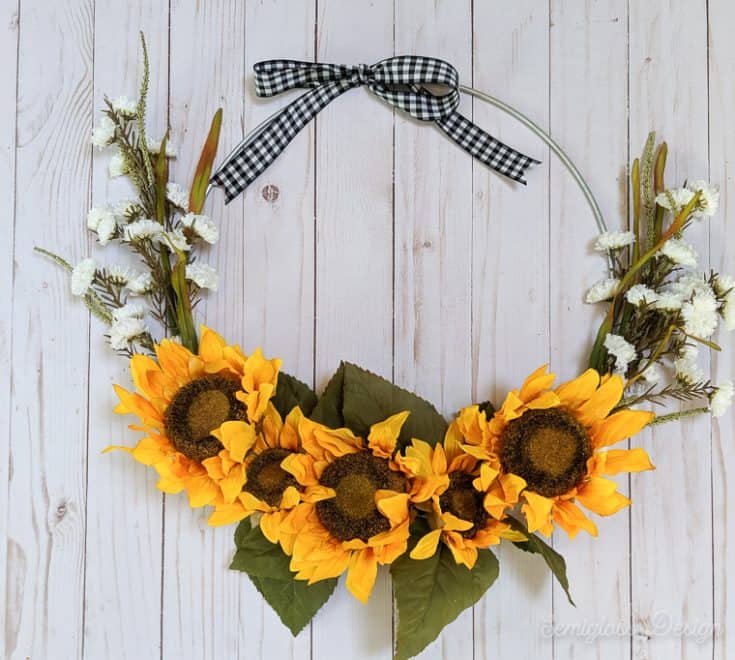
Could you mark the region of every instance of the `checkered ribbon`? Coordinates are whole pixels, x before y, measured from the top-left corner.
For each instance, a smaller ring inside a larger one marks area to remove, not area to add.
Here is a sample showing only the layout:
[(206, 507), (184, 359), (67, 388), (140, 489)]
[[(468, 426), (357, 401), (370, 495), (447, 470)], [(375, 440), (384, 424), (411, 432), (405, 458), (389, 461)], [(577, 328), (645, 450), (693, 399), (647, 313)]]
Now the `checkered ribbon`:
[[(524, 172), (530, 166), (539, 162), (504, 144), (481, 129), (456, 111), (460, 101), (458, 73), (452, 65), (439, 59), (416, 56), (399, 56), (386, 59), (372, 65), (351, 66), (283, 60), (271, 60), (258, 63), (254, 67), (256, 92), (259, 97), (270, 97), (295, 88), (310, 89), (274, 116), (266, 125), (244, 141), (225, 161), (211, 179), (211, 183), (224, 187), (227, 202), (231, 201), (265, 170), (316, 114), (336, 98), (350, 89), (364, 85), (375, 95), (419, 120), (433, 122), (463, 149), (498, 173), (525, 185)], [(440, 85), (449, 89), (444, 93), (434, 94), (423, 85)]]

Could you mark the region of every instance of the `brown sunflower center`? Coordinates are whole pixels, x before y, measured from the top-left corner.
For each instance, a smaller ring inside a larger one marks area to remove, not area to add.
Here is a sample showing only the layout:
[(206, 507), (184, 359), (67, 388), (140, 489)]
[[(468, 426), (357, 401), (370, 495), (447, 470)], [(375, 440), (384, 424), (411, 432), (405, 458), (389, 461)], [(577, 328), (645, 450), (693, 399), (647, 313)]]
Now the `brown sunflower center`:
[(441, 495), (439, 500), (442, 511), (451, 513), (461, 519), (473, 523), (471, 528), (460, 533), (466, 538), (472, 538), (478, 530), (484, 528), (489, 517), (483, 506), (483, 494), (473, 487), (474, 478), (469, 474), (462, 472), (453, 472), (449, 474), (450, 483), (448, 489)]
[(290, 486), (299, 487), (296, 479), (288, 472), (281, 467), (281, 463), (292, 452), (279, 448), (270, 448), (259, 454), (248, 466), (246, 472), (246, 484), (244, 489), (271, 506), (276, 507), (280, 505), (284, 491)]
[(375, 493), (381, 489), (405, 491), (405, 479), (399, 474), (391, 470), (387, 460), (375, 457), (370, 452), (360, 452), (339, 457), (325, 468), (320, 479), (321, 484), (335, 490), (336, 497), (316, 503), (316, 511), (320, 521), (333, 536), (342, 541), (358, 538), (365, 542), (372, 536), (390, 530), (390, 521), (379, 512), (375, 503)]
[(215, 455), (222, 449), (222, 444), (210, 433), (226, 421), (246, 419), (246, 408), (234, 395), (241, 389), (238, 381), (220, 376), (203, 376), (192, 381), (178, 390), (174, 396), (165, 413), (165, 431), (177, 450), (193, 460), (201, 461)]
[(529, 489), (547, 497), (557, 496), (567, 492), (579, 484), (586, 473), (586, 464), (592, 453), (590, 441), (586, 430), (571, 414), (559, 408), (528, 411), (508, 424), (502, 436), (501, 462), (503, 469), (525, 478)]

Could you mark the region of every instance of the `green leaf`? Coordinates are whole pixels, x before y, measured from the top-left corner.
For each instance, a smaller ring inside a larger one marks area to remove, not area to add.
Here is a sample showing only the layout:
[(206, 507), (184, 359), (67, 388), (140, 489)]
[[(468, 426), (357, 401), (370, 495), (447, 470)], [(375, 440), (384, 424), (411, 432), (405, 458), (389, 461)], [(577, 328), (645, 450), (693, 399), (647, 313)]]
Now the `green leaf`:
[(303, 580), (296, 580), (289, 569), (289, 559), (278, 545), (270, 543), (263, 535), (259, 527), (253, 527), (247, 518), (238, 525), (235, 535), (235, 542), (237, 549), (230, 568), (247, 573), (255, 586), (295, 637), (305, 627), (325, 602), (329, 599), (337, 584), (337, 579), (322, 580), (310, 586)]
[(414, 394), (396, 386), (387, 380), (350, 363), (343, 363), (330, 381), (312, 416), (314, 420), (332, 427), (344, 425), (361, 437), (366, 437), (372, 425), (394, 414), (407, 410), (411, 413), (403, 427), (399, 439), (399, 447), (404, 447), (414, 438), (419, 438), (433, 445), (442, 441), (447, 429), (447, 422), (431, 404)]
[(398, 613), (398, 619), (394, 660), (405, 660), (416, 655), (437, 637), (444, 627), (456, 618), (463, 611), (477, 602), (495, 581), (499, 574), (499, 562), (491, 550), (480, 550), (477, 562), (472, 570), (456, 563), (448, 547), (442, 543), (434, 557), (422, 560), (412, 560), (406, 552), (391, 565), (391, 572)]
[(206, 197), (206, 191), (208, 186), (212, 168), (218, 146), (223, 113), (220, 107), (214, 115), (211, 123), (211, 127), (201, 153), (191, 188), (189, 206), (192, 213), (200, 213), (203, 207)]
[(317, 396), (310, 387), (301, 381), (286, 373), (280, 372), (278, 376), (276, 395), (270, 400), (284, 419), (294, 407), (299, 406), (304, 415), (309, 416), (312, 412), (317, 402)]
[(513, 544), (522, 550), (529, 553), (540, 554), (563, 589), (571, 605), (576, 606), (571, 596), (569, 589), (569, 583), (566, 570), (566, 563), (562, 555), (557, 552), (536, 534), (531, 534), (524, 524), (515, 518), (509, 516), (503, 521), (508, 523), (514, 530), (519, 531), (528, 537), (528, 541), (514, 542)]

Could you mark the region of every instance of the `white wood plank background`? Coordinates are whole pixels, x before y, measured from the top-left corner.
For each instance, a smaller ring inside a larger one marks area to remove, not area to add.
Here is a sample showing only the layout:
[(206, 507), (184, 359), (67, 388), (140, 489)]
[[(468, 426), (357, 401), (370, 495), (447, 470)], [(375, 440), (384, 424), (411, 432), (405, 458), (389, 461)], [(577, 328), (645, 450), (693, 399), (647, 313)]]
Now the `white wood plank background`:
[[(734, 182), (735, 134), (735, 9), (729, 0), (675, 0), (647, 3), (618, 0), (519, 0), (513, 4), (476, 0), (210, 0), (206, 1), (5, 0), (0, 7), (0, 282), (0, 403), (7, 412), (0, 425), (0, 503), (0, 658), (198, 658), (390, 659), (393, 615), (388, 575), (381, 572), (371, 603), (361, 607), (341, 589), (295, 640), (243, 576), (228, 572), (232, 529), (208, 529), (205, 514), (155, 490), (151, 471), (119, 456), (99, 455), (108, 442), (134, 442), (123, 420), (113, 417), (111, 383), (126, 378), (125, 365), (106, 348), (98, 325), (70, 295), (66, 276), (31, 252), (40, 243), (76, 259), (98, 250), (82, 229), (89, 204), (124, 195), (124, 186), (106, 179), (107, 155), (93, 152), (87, 139), (104, 94), (134, 96), (139, 76), (137, 31), (148, 35), (153, 73), (149, 132), (159, 137), (169, 122), (179, 155), (171, 171), (186, 184), (213, 111), (224, 106), (223, 151), (287, 99), (256, 100), (249, 71), (257, 60), (271, 57), (367, 63), (395, 53), (431, 54), (453, 61), (465, 82), (511, 102), (553, 133), (584, 171), (611, 227), (627, 224), (626, 166), (653, 127), (669, 142), (670, 181), (708, 177), (722, 186), (722, 213), (699, 228), (695, 242), (713, 269), (735, 271)], [(480, 102), (463, 99), (463, 110), (493, 133), (543, 160), (523, 190), (498, 180), (432, 130), (391, 112), (361, 89), (336, 100), (245, 195), (226, 208), (217, 192), (207, 208), (221, 225), (223, 240), (207, 256), (224, 276), (221, 288), (201, 309), (201, 318), (238, 342), (282, 356), (289, 371), (321, 388), (341, 358), (355, 361), (431, 399), (448, 415), (469, 401), (499, 396), (547, 359), (565, 379), (579, 370), (595, 327), (594, 311), (580, 302), (583, 287), (599, 276), (603, 263), (588, 250), (595, 228), (581, 195), (565, 171), (529, 132)], [(422, 656), (428, 659), (735, 658), (735, 506), (735, 416), (664, 428), (641, 436), (659, 470), (621, 481), (634, 499), (633, 509), (601, 523), (601, 539), (554, 537), (555, 546), (567, 556), (577, 609), (572, 607), (534, 559), (501, 548), (502, 578), (478, 605), (458, 618)], [(733, 344), (725, 340), (726, 352), (711, 359), (714, 380), (735, 374)]]

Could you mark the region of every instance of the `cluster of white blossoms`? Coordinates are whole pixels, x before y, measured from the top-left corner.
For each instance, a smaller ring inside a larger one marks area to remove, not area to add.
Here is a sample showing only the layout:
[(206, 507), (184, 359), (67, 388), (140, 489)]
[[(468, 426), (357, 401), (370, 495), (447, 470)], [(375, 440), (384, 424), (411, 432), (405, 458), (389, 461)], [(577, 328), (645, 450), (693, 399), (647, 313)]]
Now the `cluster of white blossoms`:
[(149, 330), (145, 322), (145, 311), (142, 305), (136, 304), (126, 304), (121, 307), (113, 311), (113, 321), (109, 329), (110, 344), (114, 350), (121, 350), (127, 348), (130, 343), (134, 341), (142, 335), (147, 334)]
[[(87, 228), (96, 235), (98, 244), (104, 247), (116, 240), (139, 255), (154, 254), (164, 246), (192, 261), (186, 265), (186, 278), (195, 289), (217, 290), (219, 276), (213, 267), (194, 260), (193, 249), (197, 243), (215, 245), (219, 239), (219, 229), (208, 216), (189, 212), (189, 191), (178, 183), (168, 182), (166, 188), (166, 198), (169, 204), (166, 224), (147, 216), (138, 202), (126, 201), (92, 207), (87, 214)], [(140, 271), (131, 267), (114, 264), (102, 268), (94, 259), (85, 258), (72, 269), (71, 281), (72, 293), (80, 297), (103, 294), (110, 287), (117, 292), (115, 300), (120, 300), (111, 308), (112, 320), (109, 332), (110, 345), (117, 350), (124, 350), (149, 332), (146, 322), (146, 308), (143, 304), (127, 302), (129, 297), (137, 297), (143, 302), (149, 302), (156, 286), (151, 270)], [(111, 155), (107, 167), (109, 177), (116, 178), (130, 174), (131, 166), (126, 159), (125, 126), (138, 117), (138, 102), (123, 96), (107, 102), (108, 108), (93, 129), (91, 141), (99, 149), (110, 147)], [(146, 140), (147, 151), (154, 156), (160, 153), (163, 140)], [(176, 150), (167, 140), (165, 150), (167, 159), (176, 157)]]
[[(620, 290), (625, 271), (621, 266), (612, 269), (614, 276), (601, 279), (590, 287), (585, 296), (586, 303), (610, 302), (620, 295), (642, 315), (665, 328), (673, 327), (682, 337), (675, 355), (666, 359), (651, 359), (647, 352), (639, 356), (635, 345), (620, 334), (610, 333), (605, 337), (604, 345), (614, 362), (615, 373), (630, 377), (629, 368), (632, 363), (639, 369), (633, 389), (649, 389), (657, 385), (665, 386), (672, 374), (681, 385), (695, 388), (706, 383), (705, 371), (699, 364), (700, 350), (696, 346), (707, 343), (716, 332), (721, 321), (728, 331), (735, 330), (735, 278), (723, 275), (710, 276), (695, 272), (699, 262), (698, 251), (679, 234), (667, 240), (651, 259), (650, 272), (664, 273), (664, 277), (643, 277), (641, 282), (625, 288), (625, 294)], [(699, 193), (700, 198), (690, 217), (701, 219), (713, 216), (719, 207), (719, 189), (704, 181), (695, 181), (685, 187), (665, 191), (656, 196), (656, 204), (676, 215)], [(618, 254), (634, 245), (637, 240), (633, 231), (610, 231), (602, 233), (595, 241), (593, 250), (610, 254), (611, 263), (624, 264), (627, 258)], [(710, 410), (714, 416), (722, 414), (733, 399), (733, 384), (726, 382), (710, 390)]]
[(703, 180), (697, 180), (682, 188), (667, 190), (657, 195), (655, 200), (656, 204), (670, 211), (675, 214), (681, 211), (692, 199), (696, 193), (700, 192), (700, 198), (691, 216), (698, 219), (712, 216), (718, 211), (720, 195), (719, 187)]

